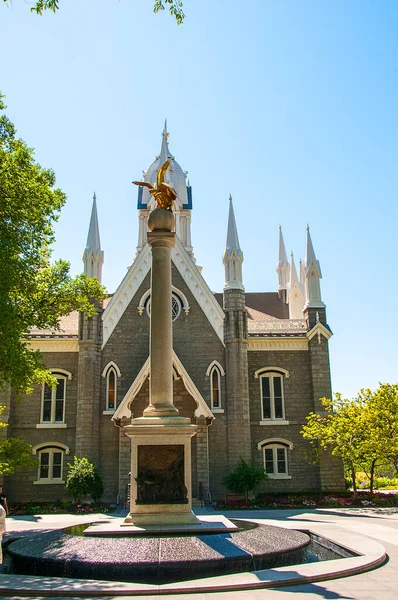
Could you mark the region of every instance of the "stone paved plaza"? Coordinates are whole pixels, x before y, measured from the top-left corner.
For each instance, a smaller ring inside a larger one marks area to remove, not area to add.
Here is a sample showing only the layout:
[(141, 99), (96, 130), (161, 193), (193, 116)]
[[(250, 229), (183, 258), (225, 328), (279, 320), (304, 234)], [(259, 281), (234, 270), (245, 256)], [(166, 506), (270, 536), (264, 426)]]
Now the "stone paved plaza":
[[(384, 547), (388, 556), (386, 564), (372, 571), (357, 575), (320, 582), (269, 589), (261, 589), (188, 594), (184, 593), (168, 594), (166, 598), (177, 600), (190, 597), (196, 600), (214, 600), (229, 598), (233, 600), (296, 600), (320, 598), (342, 600), (393, 600), (397, 599), (398, 573), (398, 509), (366, 509), (356, 510), (319, 509), (315, 510), (230, 511), (226, 513), (229, 518), (242, 518), (259, 520), (263, 523), (289, 527), (305, 528), (327, 532), (332, 530), (348, 547), (354, 536), (361, 536), (364, 553), (368, 544), (376, 542)], [(135, 598), (139, 595), (135, 593), (129, 595), (128, 584), (122, 586), (112, 581), (107, 591), (99, 585), (89, 593), (84, 581), (75, 580), (72, 587), (65, 581), (66, 585), (60, 586), (58, 580), (45, 577), (41, 595), (35, 595), (39, 578), (1, 574), (0, 579), (1, 596), (8, 598), (89, 598), (99, 597), (103, 600), (119, 597)], [(8, 535), (19, 532), (37, 530), (49, 530), (63, 527), (76, 523), (93, 522), (93, 515), (81, 517), (74, 515), (39, 515), (26, 517), (11, 517), (7, 519)], [(160, 597), (158, 593), (144, 596), (149, 599)], [(244, 574), (233, 576), (237, 579), (242, 578)]]

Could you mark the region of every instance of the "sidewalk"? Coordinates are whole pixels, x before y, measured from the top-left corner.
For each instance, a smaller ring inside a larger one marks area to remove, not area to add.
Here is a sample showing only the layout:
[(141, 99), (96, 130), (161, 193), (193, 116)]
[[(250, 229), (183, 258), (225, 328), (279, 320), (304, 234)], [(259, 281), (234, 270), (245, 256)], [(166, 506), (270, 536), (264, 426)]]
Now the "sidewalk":
[[(351, 535), (362, 536), (364, 547), (368, 540), (373, 540), (383, 545), (388, 554), (388, 562), (381, 567), (367, 573), (318, 583), (289, 586), (272, 589), (188, 594), (178, 594), (167, 595), (168, 600), (181, 600), (188, 597), (194, 600), (223, 600), (227, 598), (233, 600), (296, 600), (321, 598), (340, 600), (397, 600), (398, 593), (398, 508), (384, 509), (371, 508), (367, 509), (341, 509), (228, 511), (224, 514), (229, 518), (238, 518), (258, 520), (267, 524), (297, 528), (331, 528), (338, 533), (341, 540), (347, 539), (347, 546)], [(79, 523), (89, 523), (104, 515), (39, 515), (35, 516), (7, 518), (7, 537), (35, 530), (47, 530), (60, 528)], [(74, 584), (74, 592), (65, 585), (63, 597), (58, 590), (56, 597), (51, 595), (51, 580), (47, 579), (46, 598), (64, 598), (68, 597), (79, 598), (79, 592)], [(144, 596), (151, 600), (160, 597), (156, 594)], [(119, 596), (101, 596), (102, 600), (115, 598)], [(35, 595), (32, 588), (28, 597), (44, 597)], [(116, 595), (117, 584), (109, 588), (110, 595), (114, 586)], [(208, 512), (198, 508), (197, 514)], [(10, 599), (18, 596), (2, 595)], [(138, 597), (122, 595), (125, 598)], [(82, 593), (85, 584), (82, 580)], [(239, 575), (233, 576), (239, 579)]]

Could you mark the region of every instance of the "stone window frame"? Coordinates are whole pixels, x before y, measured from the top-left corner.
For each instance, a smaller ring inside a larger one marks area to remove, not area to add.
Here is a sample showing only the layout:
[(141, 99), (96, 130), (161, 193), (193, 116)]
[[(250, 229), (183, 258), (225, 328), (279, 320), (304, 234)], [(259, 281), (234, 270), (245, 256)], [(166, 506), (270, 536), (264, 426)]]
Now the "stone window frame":
[[(284, 380), (290, 376), (289, 371), (281, 367), (270, 366), (268, 367), (263, 367), (257, 370), (254, 374), (255, 378), (259, 379), (260, 389), (260, 406), (261, 416), (260, 425), (289, 425), (289, 421), (286, 420), (285, 399), (285, 391)], [(275, 377), (279, 377), (281, 381), (282, 417), (275, 417), (275, 394), (273, 381)], [(270, 378), (270, 401), (271, 417), (264, 417), (263, 390), (263, 379)]]
[[(222, 407), (222, 394), (221, 377), (225, 377), (225, 372), (222, 366), (218, 361), (214, 360), (209, 366), (207, 370), (205, 376), (210, 378), (210, 407), (213, 413), (224, 413), (224, 409)], [(213, 397), (214, 390), (213, 385), (213, 378), (216, 373), (218, 382), (219, 402), (219, 406), (214, 406)]]
[[(37, 478), (32, 482), (36, 485), (44, 485), (65, 484), (65, 480), (63, 479), (64, 471), (64, 457), (70, 453), (70, 448), (66, 445), (60, 442), (42, 442), (32, 448), (32, 454), (33, 454), (39, 457), (39, 462), (37, 472)], [(41, 458), (44, 453), (49, 453), (49, 460), (48, 464), (49, 468), (49, 475), (54, 468), (54, 454), (59, 453), (61, 454), (61, 461), (60, 468), (61, 466), (60, 477), (55, 478), (51, 476), (47, 478), (41, 477), (41, 468), (42, 470)]]
[[(117, 394), (118, 380), (121, 376), (121, 372), (118, 366), (114, 361), (110, 361), (105, 367), (102, 373), (102, 377), (106, 379), (105, 409), (103, 412), (104, 415), (111, 414), (113, 415), (116, 410), (117, 406)], [(109, 380), (111, 374), (113, 374), (115, 383), (114, 394), (114, 407), (112, 408), (109, 407)]]
[(56, 401), (56, 392), (57, 386), (53, 386), (51, 389), (51, 421), (43, 421), (44, 403), (44, 396), (47, 384), (43, 383), (42, 386), (40, 412), (40, 421), (36, 426), (36, 428), (66, 428), (67, 426), (65, 421), (67, 390), (67, 381), (72, 379), (72, 374), (71, 372), (61, 368), (51, 368), (50, 370), (53, 376), (55, 376), (57, 380), (64, 380), (63, 409), (63, 416), (62, 421), (55, 421)]
[[(270, 438), (262, 440), (257, 446), (257, 449), (262, 451), (263, 462), (264, 470), (269, 479), (278, 480), (283, 480), (292, 479), (292, 477), (289, 473), (289, 459), (288, 450), (293, 451), (293, 443), (288, 440), (281, 438)], [(284, 450), (284, 456), (285, 472), (278, 472), (278, 450)], [(272, 450), (273, 470), (272, 472), (267, 472), (266, 450)]]

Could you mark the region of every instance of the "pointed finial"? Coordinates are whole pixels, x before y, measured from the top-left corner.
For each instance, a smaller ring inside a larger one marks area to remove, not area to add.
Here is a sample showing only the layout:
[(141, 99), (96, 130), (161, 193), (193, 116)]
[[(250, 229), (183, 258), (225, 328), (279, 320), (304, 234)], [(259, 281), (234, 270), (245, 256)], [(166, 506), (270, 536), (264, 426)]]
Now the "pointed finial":
[(307, 224), (306, 229), (309, 233), (310, 228), (308, 223)]
[(94, 202), (96, 199), (96, 193), (94, 190), (93, 198)]
[(167, 131), (167, 119), (165, 120), (164, 129), (162, 134), (162, 138), (161, 151), (159, 157), (159, 166), (161, 166), (167, 161), (170, 156), (170, 154), (168, 146), (168, 138), (169, 134)]
[(229, 196), (229, 200), (232, 201), (232, 196), (230, 192)]

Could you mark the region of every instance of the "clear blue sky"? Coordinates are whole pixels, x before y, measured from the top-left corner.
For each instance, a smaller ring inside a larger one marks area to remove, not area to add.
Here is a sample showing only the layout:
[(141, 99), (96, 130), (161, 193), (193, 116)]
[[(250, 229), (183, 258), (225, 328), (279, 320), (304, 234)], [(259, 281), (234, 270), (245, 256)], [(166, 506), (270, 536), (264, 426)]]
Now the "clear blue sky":
[(14, 120), (20, 136), (36, 149), (37, 161), (56, 170), (58, 184), (69, 197), (59, 222), (54, 256), (70, 259), (72, 273), (80, 273), (94, 189), (97, 194), (102, 246), (105, 252), (104, 281), (108, 291), (114, 291), (134, 258), (137, 241), (136, 189), (131, 184), (159, 153), (164, 117), (168, 118), (171, 151), (189, 176), (193, 189), (192, 237), (196, 258), (211, 289), (221, 292), (225, 278), (221, 257), (225, 244), (229, 192), (233, 195), (239, 235), (244, 255), (244, 281), (247, 291), (273, 291), (278, 288), (275, 267), (277, 260), (278, 224), (282, 224), (288, 253), (292, 249), (297, 260), (304, 255), (306, 223), (310, 224), (313, 243), (323, 271), (322, 294), (328, 308), (328, 319), (335, 335), (330, 341), (333, 389), (351, 397), (363, 386), (376, 387), (379, 381), (398, 382), (397, 318), (398, 282), (397, 270), (398, 96), (398, 3), (394, 0), (244, 0), (185, 0), (186, 22), (178, 28), (168, 13), (153, 15), (151, 0), (60, 0), (61, 11), (40, 17), (30, 13), (28, 2), (13, 0), (12, 6), (0, 5), (0, 36), (1, 44), (0, 87), (7, 94), (8, 114)]

